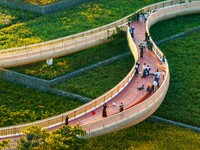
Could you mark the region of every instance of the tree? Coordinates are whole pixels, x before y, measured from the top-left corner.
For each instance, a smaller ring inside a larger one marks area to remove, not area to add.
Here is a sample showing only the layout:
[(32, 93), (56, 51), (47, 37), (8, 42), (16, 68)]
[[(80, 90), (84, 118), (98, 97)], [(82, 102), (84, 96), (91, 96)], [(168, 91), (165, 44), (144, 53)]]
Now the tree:
[(52, 133), (48, 133), (46, 129), (42, 129), (41, 127), (36, 126), (32, 126), (28, 128), (27, 128), (25, 132), (25, 136), (22, 138), (20, 140), (19, 144), (17, 145), (17, 149), (20, 150), (59, 150), (63, 149), (68, 150), (68, 149), (73, 150), (80, 148), (80, 147), (86, 140), (86, 139), (81, 137), (87, 133), (80, 127), (76, 127), (78, 126), (73, 127), (69, 126), (64, 126), (56, 131), (55, 131)]
[(2, 140), (4, 141), (0, 141), (0, 149), (9, 148), (9, 141), (7, 140)]

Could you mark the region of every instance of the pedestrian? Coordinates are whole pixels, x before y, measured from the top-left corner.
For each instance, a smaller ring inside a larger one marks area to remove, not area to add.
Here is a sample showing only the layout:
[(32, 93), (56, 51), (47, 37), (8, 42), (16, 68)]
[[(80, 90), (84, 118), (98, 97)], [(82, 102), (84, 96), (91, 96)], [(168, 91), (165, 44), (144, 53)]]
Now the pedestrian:
[(66, 116), (65, 123), (65, 125), (68, 125), (69, 123), (69, 118), (70, 117)]
[(162, 73), (163, 81), (165, 76), (165, 71), (163, 69)]
[(146, 63), (144, 63), (142, 67), (143, 71), (143, 73), (142, 78), (146, 76)]
[(147, 50), (146, 49), (147, 43), (145, 39), (142, 44), (143, 46), (143, 51)]
[(148, 91), (150, 95), (151, 93), (151, 85), (149, 83), (146, 90), (147, 90), (147, 93)]
[(145, 75), (150, 75), (150, 71), (151, 69), (149, 65), (148, 64), (146, 68), (147, 70), (147, 74)]
[(144, 15), (144, 21), (145, 23), (148, 17), (148, 14), (146, 12)]
[(140, 63), (141, 62), (137, 61), (136, 65), (138, 65), (138, 69), (139, 69)]
[(162, 65), (164, 68), (165, 64), (165, 56), (163, 54), (162, 59)]
[(135, 27), (133, 25), (132, 30), (132, 37), (134, 38)]
[(143, 48), (142, 44), (139, 45), (140, 51), (140, 58), (143, 58)]
[(140, 15), (137, 11), (136, 15), (136, 19), (138, 23), (139, 21), (139, 17)]
[(156, 91), (157, 90), (158, 82), (154, 80), (153, 83), (154, 87), (154, 91)]
[(139, 18), (140, 23), (144, 22), (143, 21), (143, 15), (141, 14), (140, 13)]
[(107, 117), (107, 109), (106, 111), (107, 107), (106, 102), (105, 104), (104, 102), (103, 107), (102, 117)]
[(119, 106), (119, 110), (121, 113), (124, 109), (124, 105), (121, 101), (121, 104)]
[(145, 33), (145, 40), (148, 41), (148, 34), (146, 30)]
[(159, 81), (160, 73), (158, 69), (155, 71), (155, 81), (157, 81), (159, 87)]
[(135, 70), (135, 74), (138, 75), (139, 73), (139, 69), (137, 64), (136, 63)]
[(130, 30), (131, 37), (134, 38), (134, 27), (131, 27)]

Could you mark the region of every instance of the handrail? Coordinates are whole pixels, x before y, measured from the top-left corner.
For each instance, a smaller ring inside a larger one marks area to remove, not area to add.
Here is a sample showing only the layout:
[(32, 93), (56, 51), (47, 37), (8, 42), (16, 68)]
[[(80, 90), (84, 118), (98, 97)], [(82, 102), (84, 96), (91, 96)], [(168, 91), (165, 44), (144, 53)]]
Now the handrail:
[[(73, 118), (78, 117), (88, 112), (97, 107), (98, 107), (107, 100), (108, 100), (113, 97), (125, 87), (133, 76), (134, 72), (133, 67), (132, 69), (126, 77), (117, 85), (115, 87), (96, 99), (80, 107), (65, 113), (49, 118), (31, 123), (20, 125), (12, 126), (8, 127), (0, 128), (0, 138), (4, 136), (11, 136), (17, 134), (21, 134), (23, 130), (27, 127), (31, 125), (36, 124), (42, 127), (49, 128), (55, 125), (63, 124), (65, 116), (68, 114), (69, 118)], [(169, 81), (169, 76), (168, 65), (166, 62), (166, 78), (163, 83), (159, 89), (159, 90), (155, 93), (159, 98), (161, 94), (163, 99), (168, 87)], [(137, 109), (136, 111), (135, 108), (142, 108), (145, 104), (145, 108), (147, 108), (150, 106), (151, 102), (156, 102), (156, 101), (151, 99), (153, 98), (151, 97), (144, 102), (134, 107), (133, 106), (134, 112), (139, 113)], [(154, 51), (159, 52), (161, 55), (162, 53), (157, 47), (154, 42)], [(152, 7), (152, 11), (154, 9), (157, 4), (155, 4), (154, 5), (150, 5), (148, 9), (150, 11)], [(135, 47), (136, 46), (130, 46), (129, 44), (131, 51), (134, 51)], [(127, 37), (130, 44), (130, 36), (128, 32)], [(136, 54), (132, 52), (135, 58), (138, 58), (138, 54)], [(168, 3), (168, 1), (166, 2), (162, 2), (164, 3)], [(163, 91), (163, 93), (161, 89), (165, 90)], [(108, 119), (107, 117), (104, 121)], [(158, 3), (159, 6), (161, 4), (159, 3)], [(126, 111), (122, 113), (124, 114)], [(147, 7), (144, 8), (147, 9)]]

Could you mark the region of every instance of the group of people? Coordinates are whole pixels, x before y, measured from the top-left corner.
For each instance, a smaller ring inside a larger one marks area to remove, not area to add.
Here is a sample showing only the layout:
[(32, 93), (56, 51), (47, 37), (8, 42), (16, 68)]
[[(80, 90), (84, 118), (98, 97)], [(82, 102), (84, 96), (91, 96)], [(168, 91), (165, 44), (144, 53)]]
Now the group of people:
[[(107, 117), (107, 104), (105, 103), (103, 104), (102, 117)], [(125, 111), (124, 110), (124, 104), (121, 102), (119, 106), (119, 112)], [(113, 106), (117, 105), (115, 104), (117, 103), (112, 103)]]
[(145, 13), (144, 14), (140, 13), (137, 12), (136, 14), (136, 18), (137, 22), (143, 23), (142, 22), (144, 21), (145, 23), (147, 19), (150, 14), (149, 12)]
[(142, 75), (142, 79), (143, 78), (149, 75), (153, 75), (151, 74), (150, 73), (151, 69), (149, 64), (145, 65), (147, 64), (145, 62), (142, 66), (143, 71)]
[[(161, 72), (160, 73), (158, 69), (153, 73), (148, 72), (151, 70), (148, 64), (147, 67), (145, 62), (143, 65), (143, 73), (142, 78), (147, 76), (148, 75), (156, 76), (155, 77), (152, 84), (153, 85), (149, 84), (147, 86), (147, 92), (151, 93), (153, 91), (157, 91), (158, 88), (160, 84), (159, 83), (160, 77), (162, 73), (162, 79), (164, 80), (165, 75), (165, 71), (164, 70)], [(144, 85), (144, 84), (136, 88), (139, 90), (143, 90), (145, 88)]]

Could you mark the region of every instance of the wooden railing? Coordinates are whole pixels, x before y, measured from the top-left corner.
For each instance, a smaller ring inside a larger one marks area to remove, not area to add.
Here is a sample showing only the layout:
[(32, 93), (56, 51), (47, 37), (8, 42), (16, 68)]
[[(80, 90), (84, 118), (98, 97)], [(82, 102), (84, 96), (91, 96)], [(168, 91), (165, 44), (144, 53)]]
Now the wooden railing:
[[(132, 78), (134, 74), (134, 70), (135, 64), (134, 64), (132, 69), (126, 77), (117, 85), (115, 87), (96, 99), (80, 107), (65, 113), (46, 119), (26, 124), (20, 125), (1, 128), (0, 129), (0, 138), (12, 136), (21, 134), (26, 127), (36, 124), (42, 127), (46, 128), (50, 128), (58, 125), (63, 124), (65, 116), (67, 116), (68, 115), (71, 119), (79, 117), (92, 110), (100, 106), (106, 101), (107, 101), (112, 98), (122, 90), (129, 83)], [(113, 125), (118, 119), (118, 122), (125, 120), (132, 116), (135, 116), (153, 106), (154, 106), (154, 108), (158, 107), (159, 105), (162, 101), (167, 91), (169, 83), (169, 70), (167, 62), (166, 65), (166, 76), (164, 81), (158, 91), (145, 101), (130, 109), (114, 116), (109, 117), (104, 119), (104, 120), (96, 122), (91, 124), (85, 125), (83, 127), (87, 132), (92, 134), (93, 131), (95, 131), (100, 128), (103, 129), (106, 127)], [(171, 1), (167, 1), (159, 3), (152, 5), (149, 6), (139, 10), (144, 12), (153, 10), (156, 8), (160, 7), (161, 5), (165, 7), (166, 6), (171, 2), (171, 4), (183, 2), (181, 1), (176, 0), (172, 2)], [(128, 42), (136, 62), (138, 58), (137, 50), (135, 45), (130, 38), (131, 37), (129, 32), (128, 31), (127, 36)], [(107, 31), (110, 27), (114, 27), (119, 25), (117, 20), (114, 24), (108, 25), (98, 29), (98, 31), (100, 31), (106, 30)], [(154, 51), (158, 56), (162, 56), (162, 53), (158, 48), (152, 40), (153, 44), (153, 47)], [(121, 24), (126, 24), (127, 20), (131, 16), (135, 14), (132, 14), (122, 19), (121, 20)], [(77, 34), (76, 38), (80, 38), (82, 35), (85, 36), (89, 34), (89, 32), (78, 34)], [(144, 120), (145, 118), (149, 116), (144, 114), (143, 117), (135, 121), (135, 123), (140, 120)], [(93, 33), (97, 31), (97, 29), (95, 29)], [(85, 44), (89, 44), (87, 42), (85, 40)], [(112, 120), (116, 120), (114, 122), (110, 121)], [(111, 35), (107, 34), (105, 35), (109, 36)], [(74, 39), (75, 42), (78, 39)], [(124, 114), (124, 117), (120, 116)], [(90, 31), (91, 34), (92, 32), (93, 31)], [(149, 114), (148, 112), (145, 114)]]

